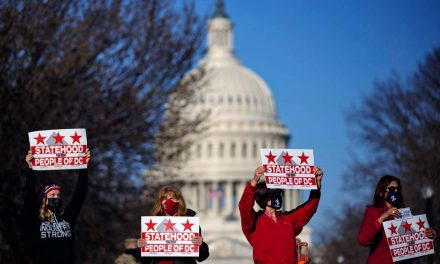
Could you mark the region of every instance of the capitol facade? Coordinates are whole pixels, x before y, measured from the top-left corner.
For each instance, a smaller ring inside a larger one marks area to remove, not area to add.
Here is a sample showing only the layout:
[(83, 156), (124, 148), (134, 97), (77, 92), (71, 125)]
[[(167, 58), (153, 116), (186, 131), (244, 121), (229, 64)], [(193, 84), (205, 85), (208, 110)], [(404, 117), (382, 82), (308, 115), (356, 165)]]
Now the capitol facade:
[[(198, 92), (192, 108), (195, 112), (206, 111), (210, 113), (207, 121), (207, 128), (202, 135), (198, 135), (192, 148), (190, 157), (182, 167), (177, 180), (180, 184), (188, 207), (196, 211), (199, 217), (203, 236), (210, 248), (210, 256), (206, 263), (252, 263), (252, 249), (241, 230), (238, 202), (246, 185), (252, 177), (255, 168), (261, 165), (260, 148), (288, 148), (289, 132), (277, 117), (274, 99), (269, 88), (262, 78), (241, 64), (233, 52), (233, 40), (232, 23), (225, 11), (223, 1), (217, 1), (215, 14), (208, 23), (208, 50), (206, 55), (199, 63), (207, 71), (203, 87)], [(284, 209), (292, 209), (300, 204), (300, 192), (296, 190), (287, 190), (284, 197)], [(306, 226), (298, 238), (302, 241), (311, 242), (311, 230)], [(254, 56), (258, 56), (257, 50)]]

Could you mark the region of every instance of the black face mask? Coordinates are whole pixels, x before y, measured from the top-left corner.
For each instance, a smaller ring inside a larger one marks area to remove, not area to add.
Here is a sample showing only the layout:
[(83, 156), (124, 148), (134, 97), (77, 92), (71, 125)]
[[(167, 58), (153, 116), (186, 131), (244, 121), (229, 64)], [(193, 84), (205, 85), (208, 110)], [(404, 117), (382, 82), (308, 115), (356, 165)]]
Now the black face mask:
[(279, 193), (277, 193), (270, 196), (271, 205), (269, 206), (274, 209), (278, 210), (282, 208), (283, 202), (282, 195)]
[(127, 254), (131, 255), (137, 259), (140, 259), (141, 258), (140, 249), (138, 248), (136, 249), (125, 249), (125, 254)]
[(386, 198), (386, 201), (390, 203), (394, 206), (396, 206), (400, 204), (401, 202), (401, 191), (397, 190), (393, 191), (389, 191)]
[(48, 201), (47, 208), (51, 211), (57, 215), (58, 215), (62, 212), (63, 208), (63, 206), (61, 198), (48, 198)]

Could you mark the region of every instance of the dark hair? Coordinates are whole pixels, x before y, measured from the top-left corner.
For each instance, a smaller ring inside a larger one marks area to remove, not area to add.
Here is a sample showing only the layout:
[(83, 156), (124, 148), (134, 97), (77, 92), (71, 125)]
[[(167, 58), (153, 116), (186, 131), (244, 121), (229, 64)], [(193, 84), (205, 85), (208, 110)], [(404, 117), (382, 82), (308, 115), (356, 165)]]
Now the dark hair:
[[(385, 205), (385, 199), (384, 194), (388, 186), (392, 181), (396, 181), (398, 184), (398, 186), (402, 187), (401, 184), (400, 180), (396, 177), (391, 175), (385, 175), (380, 178), (380, 179), (377, 184), (376, 187), (373, 200), (373, 205), (378, 208), (384, 207)], [(395, 206), (399, 208), (405, 207), (404, 206), (404, 202), (403, 197), (402, 195), (400, 202)]]
[(261, 182), (257, 184), (254, 195), (254, 199), (259, 206), (263, 209), (265, 209), (268, 199), (269, 201), (273, 195), (277, 193), (283, 193), (282, 190), (278, 189), (268, 189), (265, 182)]

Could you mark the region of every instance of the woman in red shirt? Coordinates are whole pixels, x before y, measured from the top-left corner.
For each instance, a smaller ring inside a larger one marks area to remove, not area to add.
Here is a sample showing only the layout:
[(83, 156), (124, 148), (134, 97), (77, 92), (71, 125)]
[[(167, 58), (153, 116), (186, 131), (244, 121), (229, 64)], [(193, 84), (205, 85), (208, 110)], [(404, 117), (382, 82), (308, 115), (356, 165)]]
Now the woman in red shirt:
[[(369, 264), (389, 264), (394, 263), (388, 246), (385, 233), (382, 227), (382, 222), (393, 219), (400, 216), (399, 208), (404, 208), (404, 203), (401, 191), (400, 179), (390, 175), (385, 175), (378, 181), (375, 192), (372, 205), (366, 207), (360, 230), (358, 236), (358, 240), (359, 244), (370, 247), (370, 253), (367, 262)], [(426, 231), (426, 236), (431, 239), (436, 239), (436, 233), (434, 229), (428, 228)], [(409, 260), (410, 264), (413, 261)]]
[[(159, 193), (154, 207), (152, 211), (152, 216), (187, 216), (191, 217), (197, 215), (194, 211), (186, 207), (185, 201), (179, 189), (171, 186), (168, 186), (161, 189)], [(199, 257), (146, 257), (141, 257), (141, 263), (164, 264), (182, 263), (191, 264), (204, 261), (209, 257), (209, 250), (208, 245), (204, 242), (200, 232), (199, 231), (200, 236), (193, 238), (192, 243), (199, 246)], [(144, 239), (138, 239), (137, 245), (140, 248), (144, 247), (148, 245), (148, 241)]]
[[(316, 211), (320, 197), (321, 182), (323, 175), (322, 169), (316, 168), (315, 172), (318, 188), (318, 190), (311, 190), (308, 201), (293, 210), (285, 212), (279, 211), (282, 207), (282, 190), (276, 189), (267, 189), (265, 182), (257, 183), (264, 174), (264, 167), (258, 167), (255, 171), (253, 178), (246, 187), (239, 203), (242, 231), (253, 248), (253, 258), (255, 263), (285, 264), (290, 263), (297, 263), (296, 248), (296, 244), (295, 237), (300, 234), (303, 228), (308, 222)], [(253, 207), (255, 200), (264, 211), (255, 212)]]

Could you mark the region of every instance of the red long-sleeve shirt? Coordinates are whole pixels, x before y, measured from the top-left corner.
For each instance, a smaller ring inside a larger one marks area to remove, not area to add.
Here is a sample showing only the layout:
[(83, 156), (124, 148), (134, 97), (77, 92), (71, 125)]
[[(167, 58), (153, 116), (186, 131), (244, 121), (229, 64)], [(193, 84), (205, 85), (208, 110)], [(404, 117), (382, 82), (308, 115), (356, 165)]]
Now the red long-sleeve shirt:
[(316, 211), (319, 201), (320, 195), (320, 191), (311, 191), (308, 201), (291, 211), (277, 214), (276, 218), (276, 222), (271, 217), (264, 213), (258, 213), (253, 210), (255, 189), (252, 185), (248, 184), (245, 189), (239, 203), (239, 207), (241, 218), (242, 231), (253, 248), (253, 258), (255, 263), (271, 263), (278, 264), (297, 263), (296, 248), (296, 243), (295, 238), (302, 230), (302, 229), (308, 222)]
[(368, 206), (365, 211), (360, 230), (358, 236), (358, 241), (360, 245), (366, 246), (370, 246), (370, 253), (366, 264), (390, 264), (394, 263), (387, 243), (386, 236), (381, 223), (379, 223), (378, 219), (388, 208), (379, 208), (372, 206)]

